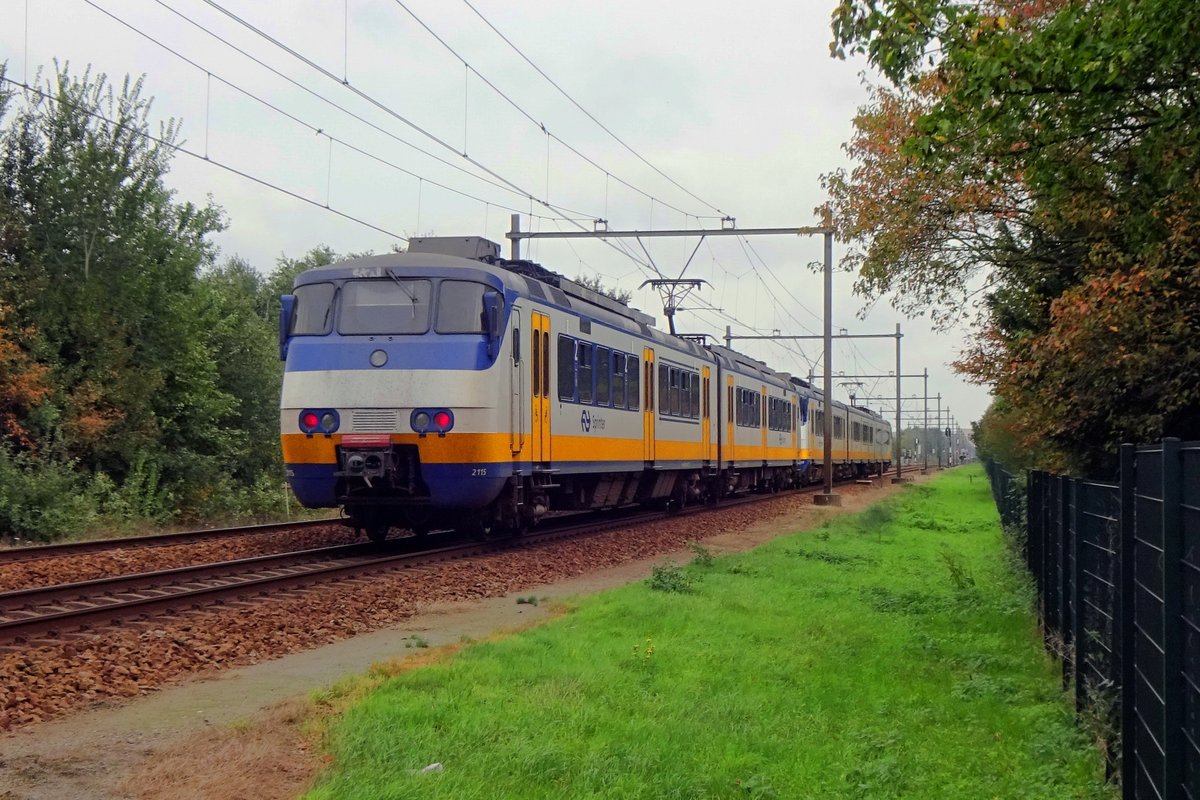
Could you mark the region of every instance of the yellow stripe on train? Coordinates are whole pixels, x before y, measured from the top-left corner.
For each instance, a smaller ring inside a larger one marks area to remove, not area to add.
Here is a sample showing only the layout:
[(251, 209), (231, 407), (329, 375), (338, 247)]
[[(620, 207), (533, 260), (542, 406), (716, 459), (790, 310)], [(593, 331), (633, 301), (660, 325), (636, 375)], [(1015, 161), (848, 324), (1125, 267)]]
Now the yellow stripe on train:
[[(495, 463), (521, 459), (526, 453), (512, 451), (512, 436), (508, 433), (452, 433), (444, 437), (428, 436), (422, 439), (415, 433), (389, 435), (392, 444), (418, 445), (423, 463)], [(630, 462), (643, 460), (643, 439), (600, 438), (568, 435), (552, 435), (550, 448), (552, 461), (583, 462)], [(336, 460), (335, 447), (341, 443), (342, 434), (308, 436), (301, 433), (281, 435), (284, 462), (291, 464), (333, 464)], [(818, 460), (823, 456), (820, 449), (805, 448), (797, 452), (788, 447), (769, 447), (765, 449), (760, 445), (741, 445), (725, 449), (726, 461), (790, 461), (796, 458)], [(655, 443), (655, 461), (705, 461), (705, 447), (699, 442), (659, 441)], [(851, 460), (870, 460), (878, 457), (863, 451), (853, 451)], [(710, 444), (708, 460), (716, 460), (716, 446)], [(835, 460), (845, 460), (845, 451), (834, 454)]]

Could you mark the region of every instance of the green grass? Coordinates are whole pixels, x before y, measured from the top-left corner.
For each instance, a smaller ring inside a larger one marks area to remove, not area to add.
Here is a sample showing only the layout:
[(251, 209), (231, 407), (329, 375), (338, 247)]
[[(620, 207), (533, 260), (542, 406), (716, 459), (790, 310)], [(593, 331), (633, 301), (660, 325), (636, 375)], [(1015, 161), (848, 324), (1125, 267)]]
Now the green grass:
[[(746, 554), (696, 562), (679, 576), (669, 575), (586, 599), (551, 623), (500, 641), (473, 644), (441, 662), (400, 674), (351, 706), (328, 733), (333, 765), (310, 798), (909, 798), (1109, 798), (1099, 756), (1076, 727), (1059, 687), (1058, 670), (1043, 653), (1028, 610), (1028, 594), (1004, 555), (996, 514), (979, 469), (958, 469), (859, 515), (839, 517), (816, 531), (786, 537)], [(433, 761), (445, 765), (441, 773), (415, 774)]]

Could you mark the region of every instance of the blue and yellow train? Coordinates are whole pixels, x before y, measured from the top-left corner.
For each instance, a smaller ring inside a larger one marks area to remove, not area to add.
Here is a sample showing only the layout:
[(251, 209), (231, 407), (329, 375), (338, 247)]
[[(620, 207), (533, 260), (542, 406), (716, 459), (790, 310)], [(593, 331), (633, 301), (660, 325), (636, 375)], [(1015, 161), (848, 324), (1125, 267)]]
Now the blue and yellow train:
[(808, 383), (727, 348), (658, 332), (649, 316), (527, 261), (503, 261), (497, 244), (471, 237), (414, 239), (407, 253), (357, 259), (308, 270), (297, 277), (292, 294), (284, 296), (280, 324), (280, 356), (285, 360), (280, 419), (284, 460), (295, 496), (307, 507), (341, 507), (352, 524), (381, 540), (393, 526), (417, 531), (451, 526), (477, 533), (523, 529), (551, 510), (588, 509), (652, 503), (683, 505), (746, 490), (775, 490), (820, 480), (824, 413), (834, 414), (834, 465), (839, 478), (879, 472), (890, 462), (891, 427), (872, 410), (832, 403)]

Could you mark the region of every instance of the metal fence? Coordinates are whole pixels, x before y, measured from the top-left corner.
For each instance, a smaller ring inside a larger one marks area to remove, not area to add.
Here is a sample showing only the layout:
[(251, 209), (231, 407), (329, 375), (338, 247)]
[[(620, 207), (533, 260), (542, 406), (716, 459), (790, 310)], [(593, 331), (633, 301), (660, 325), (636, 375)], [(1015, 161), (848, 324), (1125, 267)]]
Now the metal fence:
[(1085, 480), (1036, 471), (1016, 476), (991, 462), (986, 466), (1004, 527), (1021, 537), (1021, 549), (1037, 589), (1040, 617), (1047, 647), (1062, 658), (1064, 688), (1073, 688), (1076, 709), (1109, 723), (1121, 736), (1110, 750), (1110, 765), (1119, 770), (1125, 800), (1200, 800), (1200, 443), (1167, 439), (1153, 446), (1122, 446), (1117, 484)]

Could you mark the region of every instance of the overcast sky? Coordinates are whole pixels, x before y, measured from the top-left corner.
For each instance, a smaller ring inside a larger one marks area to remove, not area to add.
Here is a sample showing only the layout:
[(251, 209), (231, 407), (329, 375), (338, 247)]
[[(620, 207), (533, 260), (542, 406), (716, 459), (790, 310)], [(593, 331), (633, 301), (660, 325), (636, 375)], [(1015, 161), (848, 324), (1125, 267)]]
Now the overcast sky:
[[(120, 79), (144, 75), (155, 119), (178, 118), (187, 149), (313, 201), (319, 208), (181, 152), (168, 179), (180, 199), (219, 204), (227, 213), (229, 229), (215, 238), (223, 257), (238, 255), (267, 272), (281, 255), (296, 256), (321, 243), (340, 251), (385, 251), (409, 235), (481, 235), (505, 245), (511, 212), (520, 211), (528, 230), (574, 230), (602, 217), (614, 229), (720, 227), (722, 214), (734, 217), (739, 228), (816, 226), (813, 209), (824, 201), (819, 175), (848, 164), (840, 145), (851, 136), (854, 111), (864, 102), (863, 63), (834, 60), (829, 54), (831, 0), (723, 4), (695, 1), (510, 3), (470, 0), (474, 8), (576, 101), (629, 147), (622, 145), (535, 71), (462, 0), (113, 0), (0, 0), (0, 56), (14, 80), (52, 72), (54, 59)], [(697, 250), (685, 275), (709, 281), (677, 317), (680, 332), (793, 335), (820, 333), (821, 278), (808, 267), (822, 258), (821, 237), (710, 237)], [(857, 334), (904, 332), (902, 373), (930, 372), (929, 387), (963, 426), (983, 413), (989, 396), (951, 372), (965, 332), (934, 333), (924, 319), (905, 320), (884, 301), (860, 317), (865, 302), (851, 293), (851, 275), (836, 275), (834, 326)], [(664, 239), (626, 242), (629, 253), (591, 239), (527, 242), (526, 255), (569, 277), (599, 275), (607, 284), (634, 291), (633, 303), (666, 324), (658, 295), (637, 286), (655, 274), (648, 260), (669, 277), (678, 276), (698, 240)], [(834, 374), (886, 374), (895, 369), (894, 339), (834, 342)], [(745, 341), (734, 346), (794, 375), (819, 370), (820, 344)], [(835, 391), (894, 396), (894, 379), (868, 380)], [(920, 379), (904, 381), (904, 396), (921, 395)]]

